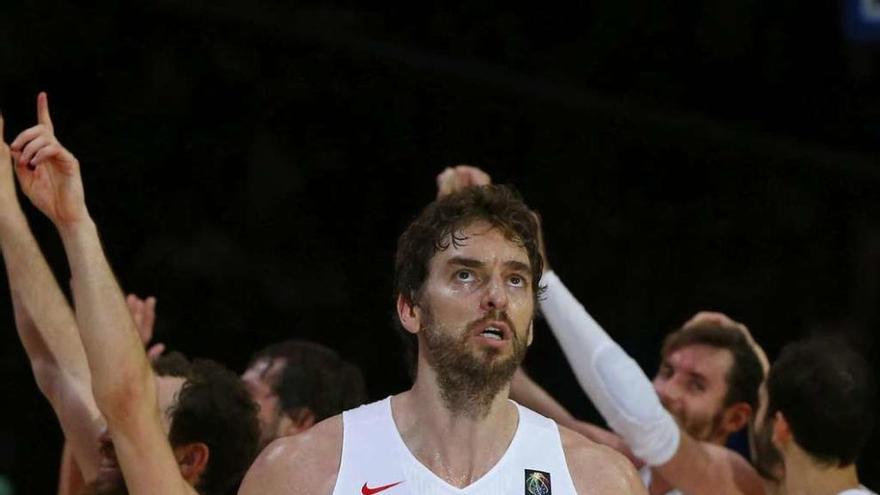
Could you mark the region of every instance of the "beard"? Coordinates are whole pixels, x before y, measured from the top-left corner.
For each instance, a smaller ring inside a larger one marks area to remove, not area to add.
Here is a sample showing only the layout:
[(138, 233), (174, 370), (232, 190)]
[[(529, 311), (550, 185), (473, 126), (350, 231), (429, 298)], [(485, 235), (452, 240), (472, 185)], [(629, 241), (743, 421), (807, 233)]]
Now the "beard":
[(753, 464), (755, 468), (762, 477), (771, 481), (780, 482), (784, 476), (784, 464), (781, 453), (777, 447), (772, 443), (772, 434), (773, 428), (772, 419), (765, 419), (761, 428), (754, 427), (750, 427), (750, 442)]
[[(522, 361), (526, 351), (525, 342), (521, 339), (512, 322), (504, 311), (494, 310), (484, 317), (469, 324), (461, 331), (455, 332), (441, 326), (434, 321), (430, 311), (425, 309), (425, 323), (422, 328), (428, 363), (436, 373), (442, 399), (450, 412), (477, 419), (483, 418), (488, 414), (493, 400), (505, 385), (509, 384), (515, 371)], [(503, 350), (493, 347), (482, 347), (474, 350), (471, 340), (474, 329), (490, 321), (504, 321), (511, 331), (511, 345), (512, 351), (509, 356), (501, 357)]]
[(723, 418), (724, 410), (720, 411), (713, 416), (709, 417), (702, 415), (689, 415), (686, 410), (679, 408), (674, 408), (663, 399), (663, 397), (659, 397), (662, 405), (672, 416), (681, 430), (687, 432), (690, 436), (699, 441), (712, 441), (720, 428)]

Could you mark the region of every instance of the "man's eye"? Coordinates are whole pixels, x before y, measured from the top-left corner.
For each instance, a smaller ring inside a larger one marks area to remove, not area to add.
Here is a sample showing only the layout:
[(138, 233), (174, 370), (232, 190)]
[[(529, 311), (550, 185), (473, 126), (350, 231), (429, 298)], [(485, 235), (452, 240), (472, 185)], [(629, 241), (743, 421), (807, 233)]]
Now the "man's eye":
[(691, 392), (697, 393), (701, 393), (705, 390), (705, 386), (702, 383), (698, 382), (691, 382), (689, 385)]
[(509, 280), (511, 284), (512, 285), (516, 287), (524, 287), (526, 282), (524, 278), (518, 275), (512, 275)]
[(474, 274), (467, 270), (461, 270), (457, 272), (455, 276), (457, 280), (464, 282), (468, 282), (473, 280), (474, 278)]

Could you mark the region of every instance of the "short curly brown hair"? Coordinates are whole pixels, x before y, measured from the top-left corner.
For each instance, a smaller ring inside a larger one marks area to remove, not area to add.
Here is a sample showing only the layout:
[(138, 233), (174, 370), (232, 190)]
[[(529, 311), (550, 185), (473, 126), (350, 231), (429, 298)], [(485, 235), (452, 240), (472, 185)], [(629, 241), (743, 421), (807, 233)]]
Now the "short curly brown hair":
[[(532, 285), (536, 302), (542, 290), (539, 283), (543, 270), (543, 261), (539, 247), (539, 225), (536, 217), (513, 188), (503, 185), (488, 185), (476, 187), (470, 187), (443, 197), (429, 204), (407, 228), (398, 240), (394, 271), (394, 298), (402, 296), (411, 303), (417, 303), (429, 272), (429, 263), (435, 254), (463, 241), (462, 230), (476, 221), (484, 221), (502, 232), (506, 238), (522, 246), (526, 250), (532, 272)], [(398, 332), (403, 339), (405, 355), (413, 375), (415, 370), (415, 358), (418, 347), (416, 336), (402, 328), (397, 321)]]
[(218, 363), (204, 359), (198, 359), (185, 366), (177, 366), (166, 375), (184, 377), (185, 381), (171, 412), (171, 428), (168, 439), (173, 447), (201, 441), (208, 446), (210, 453), (207, 469), (202, 475), (196, 488), (201, 495), (222, 495), (235, 492), (244, 475), (258, 454), (259, 430), (257, 419), (257, 407), (238, 376)]

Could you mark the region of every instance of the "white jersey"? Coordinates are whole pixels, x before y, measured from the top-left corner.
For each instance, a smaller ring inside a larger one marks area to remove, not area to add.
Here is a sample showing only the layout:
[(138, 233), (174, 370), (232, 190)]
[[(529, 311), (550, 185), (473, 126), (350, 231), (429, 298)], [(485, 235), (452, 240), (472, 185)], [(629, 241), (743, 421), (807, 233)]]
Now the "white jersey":
[(486, 474), (465, 488), (458, 488), (449, 484), (418, 461), (405, 444), (393, 420), (390, 397), (381, 401), (366, 405), (343, 413), (343, 446), (340, 467), (333, 495), (448, 495), (452, 494), (507, 495), (515, 494), (534, 495), (577, 495), (566, 463), (559, 431), (555, 422), (517, 404), (519, 421), (511, 443), (504, 454)]
[[(646, 488), (650, 489), (651, 482), (652, 478), (652, 472), (650, 466), (645, 465), (640, 469), (639, 473), (642, 480)], [(672, 489), (663, 495), (684, 495), (681, 491), (677, 489)]]
[(837, 495), (877, 495), (876, 493), (870, 490), (863, 486), (861, 486), (857, 489), (852, 489), (841, 492)]

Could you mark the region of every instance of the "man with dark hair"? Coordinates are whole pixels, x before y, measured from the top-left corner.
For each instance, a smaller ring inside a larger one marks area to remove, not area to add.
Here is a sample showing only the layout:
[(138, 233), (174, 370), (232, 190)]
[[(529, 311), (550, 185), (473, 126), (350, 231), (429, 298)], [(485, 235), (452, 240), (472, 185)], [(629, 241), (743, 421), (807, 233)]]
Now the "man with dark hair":
[(261, 447), (277, 438), (302, 432), (320, 421), (365, 403), (367, 399), (366, 387), (362, 373), (357, 366), (344, 360), (333, 350), (317, 343), (299, 340), (289, 340), (272, 344), (255, 354), (242, 376), (243, 381), (259, 407), (258, 417), (261, 431)]
[(245, 478), (240, 493), (247, 495), (336, 494), (430, 495), (455, 493), (506, 494), (618, 494), (645, 493), (631, 465), (621, 455), (594, 443), (508, 400), (509, 383), (532, 338), (532, 325), (541, 270), (536, 221), (521, 200), (508, 187), (488, 186), (450, 195), (428, 205), (399, 238), (395, 267), (396, 310), (402, 326), (417, 346), (413, 387), (405, 392), (329, 419), (299, 435), (279, 439), (265, 449)]
[[(38, 125), (25, 130), (8, 146), (0, 143), (0, 240), (16, 310), (17, 328), (32, 365), (38, 386), (53, 406), (76, 459), (93, 493), (172, 494), (194, 493), (220, 495), (233, 490), (256, 454), (258, 435), (255, 406), (237, 376), (213, 364), (198, 363), (188, 368), (185, 377), (155, 377), (128, 307), (104, 255), (95, 225), (86, 208), (78, 160), (55, 139), (45, 92), (37, 98)], [(37, 246), (16, 198), (11, 160), (25, 196), (54, 223), (62, 238), (70, 267), (76, 314), (72, 312)]]
[(792, 495), (868, 495), (874, 493), (859, 484), (855, 463), (870, 437), (877, 415), (877, 386), (869, 365), (862, 356), (841, 341), (823, 337), (816, 337), (786, 345), (772, 366), (765, 385), (761, 387), (761, 406), (757, 413), (755, 429), (756, 463), (765, 472), (773, 472), (783, 467), (785, 492)]
[[(727, 437), (747, 424), (752, 415), (757, 390), (766, 368), (766, 358), (745, 327), (718, 313), (700, 313), (669, 338), (664, 346), (661, 367), (652, 384), (635, 362), (601, 328), (567, 289), (543, 257), (545, 293), (540, 302), (541, 310), (568, 359), (581, 385), (614, 432), (622, 437), (625, 449), (646, 464), (642, 472), (644, 482), (652, 494), (685, 492), (691, 495), (744, 494), (764, 494), (763, 480), (743, 457), (722, 446)], [(489, 175), (467, 166), (445, 170), (437, 179), (440, 194), (490, 182)], [(571, 416), (521, 372), (516, 390), (533, 394), (524, 398), (549, 414), (561, 412), (565, 418)], [(597, 435), (592, 424), (577, 429), (595, 440), (617, 447), (617, 442), (607, 439), (607, 434)]]

